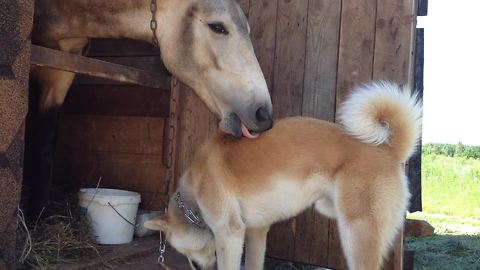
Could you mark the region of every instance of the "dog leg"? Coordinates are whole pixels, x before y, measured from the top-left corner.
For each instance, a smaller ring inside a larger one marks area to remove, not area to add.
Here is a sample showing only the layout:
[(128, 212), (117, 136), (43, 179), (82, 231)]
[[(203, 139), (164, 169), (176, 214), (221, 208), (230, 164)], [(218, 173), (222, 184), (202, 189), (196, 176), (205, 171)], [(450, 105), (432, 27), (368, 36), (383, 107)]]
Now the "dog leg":
[(246, 236), (246, 250), (245, 269), (252, 270), (259, 270), (263, 269), (264, 265), (264, 261), (266, 248), (266, 240), (268, 231), (270, 227), (263, 227), (261, 228), (251, 228), (247, 229)]
[(242, 220), (238, 212), (232, 212), (227, 219), (220, 218), (215, 225), (211, 227), (214, 235), (217, 258), (217, 265), (219, 270), (239, 270), (241, 266), (241, 260), (246, 229), (246, 226)]
[(351, 270), (375, 270), (380, 268), (382, 261), (382, 241), (381, 233), (378, 229), (378, 227), (374, 219), (366, 217), (352, 220), (346, 220), (342, 215), (337, 219), (343, 251), (347, 260), (348, 268)]
[(214, 233), (215, 237), (215, 241), (217, 257), (217, 265), (219, 270), (239, 270), (241, 266), (241, 260), (243, 249), (244, 240), (245, 234), (245, 225), (234, 232), (233, 233), (221, 232)]

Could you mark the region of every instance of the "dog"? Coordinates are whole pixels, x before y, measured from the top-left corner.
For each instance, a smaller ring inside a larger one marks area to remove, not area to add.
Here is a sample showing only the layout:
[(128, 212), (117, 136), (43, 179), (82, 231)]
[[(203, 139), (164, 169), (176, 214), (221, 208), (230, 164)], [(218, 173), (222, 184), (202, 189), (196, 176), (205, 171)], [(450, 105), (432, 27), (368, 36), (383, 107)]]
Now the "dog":
[(355, 88), (340, 107), (337, 116), (338, 124), (305, 117), (293, 117), (278, 121), (271, 130), (263, 133), (255, 140), (242, 139), (238, 140), (218, 133), (200, 147), (191, 166), (181, 177), (176, 192), (170, 201), (167, 214), (144, 224), (147, 228), (163, 231), (171, 245), (181, 253), (188, 257), (192, 269), (212, 269), (216, 264), (219, 270), (240, 270), (244, 242), (246, 243), (245, 260), (245, 270), (263, 269), (267, 232), (273, 223), (293, 217), (313, 205), (318, 212), (337, 221), (342, 247), (350, 270), (368, 270), (379, 269), (397, 233), (403, 224), (409, 197), (409, 193), (403, 163), (414, 153), (421, 131), (422, 106), (416, 95), (409, 90), (390, 82), (375, 82)]

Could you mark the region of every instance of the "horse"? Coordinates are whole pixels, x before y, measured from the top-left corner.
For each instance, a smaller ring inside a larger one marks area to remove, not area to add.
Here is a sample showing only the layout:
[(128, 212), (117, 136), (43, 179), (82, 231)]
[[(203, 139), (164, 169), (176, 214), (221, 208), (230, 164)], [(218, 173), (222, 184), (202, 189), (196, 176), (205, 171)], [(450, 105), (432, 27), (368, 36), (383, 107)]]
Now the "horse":
[[(252, 46), (248, 22), (239, 4), (234, 0), (80, 0), (73, 1), (55, 0), (37, 0), (35, 4), (32, 43), (42, 46), (72, 53), (80, 54), (91, 38), (126, 38), (144, 41), (158, 45), (163, 63), (169, 72), (191, 88), (220, 120), (219, 129), (236, 137), (246, 136), (253, 138), (254, 134), (272, 128), (272, 105), (266, 82)], [(47, 204), (55, 145), (56, 130), (59, 112), (74, 78), (75, 73), (44, 67), (32, 66), (31, 77), (39, 83), (38, 114), (36, 124), (35, 146), (33, 152), (34, 178), (31, 189), (35, 191), (31, 199), (30, 211), (37, 215)]]

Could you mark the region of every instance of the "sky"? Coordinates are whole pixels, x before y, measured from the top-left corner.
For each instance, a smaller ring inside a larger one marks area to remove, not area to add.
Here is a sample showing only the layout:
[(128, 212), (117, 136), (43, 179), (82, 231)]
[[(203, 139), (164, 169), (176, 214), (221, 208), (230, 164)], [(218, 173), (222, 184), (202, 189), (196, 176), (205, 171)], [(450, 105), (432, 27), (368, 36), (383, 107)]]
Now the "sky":
[(441, 0), (428, 1), (428, 17), (418, 17), (417, 27), (423, 27), (425, 32), (424, 79), (424, 94), (423, 143), (462, 143), (468, 145), (480, 145), (480, 12), (480, 0), (457, 0), (453, 1)]

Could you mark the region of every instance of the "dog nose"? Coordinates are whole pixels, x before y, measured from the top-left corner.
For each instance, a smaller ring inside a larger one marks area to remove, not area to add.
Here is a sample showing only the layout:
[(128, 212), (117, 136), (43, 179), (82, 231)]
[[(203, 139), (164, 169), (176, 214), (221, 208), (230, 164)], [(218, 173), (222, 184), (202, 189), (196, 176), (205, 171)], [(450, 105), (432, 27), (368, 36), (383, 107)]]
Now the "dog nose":
[(257, 109), (255, 113), (255, 117), (256, 123), (259, 129), (258, 131), (260, 132), (271, 128), (273, 123), (272, 118), (272, 113), (266, 105), (262, 105)]

